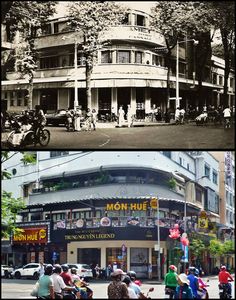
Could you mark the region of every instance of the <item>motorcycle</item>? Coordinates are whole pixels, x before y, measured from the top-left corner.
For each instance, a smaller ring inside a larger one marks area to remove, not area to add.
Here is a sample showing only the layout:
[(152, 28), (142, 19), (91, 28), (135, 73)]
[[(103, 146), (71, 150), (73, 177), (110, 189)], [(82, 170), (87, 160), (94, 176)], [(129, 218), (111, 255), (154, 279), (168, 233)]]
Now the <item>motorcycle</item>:
[(146, 295), (143, 295), (145, 296), (141, 299), (151, 299), (151, 297), (149, 297), (149, 293), (153, 292), (154, 290), (153, 286), (151, 289), (150, 287)]
[(175, 290), (167, 287), (165, 289), (165, 299), (174, 299)]
[(75, 130), (73, 119), (72, 117), (68, 117), (66, 123), (66, 128), (68, 132), (72, 131), (76, 131)]
[(32, 124), (26, 125), (22, 125), (18, 120), (14, 120), (13, 126), (12, 130), (8, 136), (7, 141), (7, 145), (12, 148), (22, 148), (29, 145), (34, 145), (39, 144), (44, 147), (48, 145), (50, 140), (50, 132), (46, 129), (44, 129), (44, 126), (40, 126), (37, 130), (35, 135)]
[[(204, 286), (201, 286), (201, 284), (199, 284), (199, 288), (197, 292), (200, 299), (209, 299), (209, 295), (207, 290), (206, 287), (209, 287), (209, 284), (205, 284)], [(206, 281), (209, 282), (209, 280)]]
[(219, 291), (220, 291), (219, 293), (220, 299), (231, 299), (232, 297), (230, 291), (231, 290), (229, 286), (229, 284), (231, 285), (230, 281), (228, 284), (223, 284), (225, 283), (219, 284)]

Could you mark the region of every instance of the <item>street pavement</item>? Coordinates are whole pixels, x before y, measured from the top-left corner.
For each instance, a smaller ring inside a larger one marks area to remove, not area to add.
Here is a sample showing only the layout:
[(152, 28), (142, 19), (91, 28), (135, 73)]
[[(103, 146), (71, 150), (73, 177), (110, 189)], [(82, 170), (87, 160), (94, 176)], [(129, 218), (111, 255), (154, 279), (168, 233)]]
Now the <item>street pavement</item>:
[[(99, 128), (95, 131), (69, 132), (68, 133), (64, 127), (48, 127), (51, 133), (51, 140), (48, 146), (43, 149), (54, 149), (58, 148), (65, 149), (145, 149), (193, 149), (222, 149), (233, 150), (235, 145), (235, 137), (234, 126), (229, 129), (225, 129), (221, 126), (208, 125), (206, 126), (197, 126), (193, 123), (182, 125), (149, 124), (137, 123), (135, 127), (129, 128), (125, 127), (119, 128), (115, 128), (114, 124), (110, 125), (105, 123), (97, 125)], [(7, 133), (2, 133), (2, 141), (6, 140)], [(43, 148), (37, 146), (35, 150)], [(25, 148), (33, 148), (32, 144), (31, 146)], [(1, 145), (5, 148), (4, 143)]]
[[(2, 279), (1, 299), (35, 299), (35, 297), (29, 296), (34, 286), (35, 282), (34, 280), (22, 279), (18, 280), (14, 279)], [(148, 295), (153, 299), (165, 299), (164, 290), (164, 284), (157, 284), (156, 280), (148, 281), (144, 281), (141, 287), (142, 291), (146, 294), (150, 287), (154, 287), (154, 291)], [(107, 288), (109, 281), (94, 280), (90, 282), (90, 287), (94, 292), (94, 299), (107, 299)], [(219, 299), (219, 293), (217, 276), (210, 276), (203, 278), (205, 282), (209, 278), (209, 284), (208, 291), (210, 299)], [(234, 281), (232, 284), (232, 299), (235, 299), (235, 292)]]

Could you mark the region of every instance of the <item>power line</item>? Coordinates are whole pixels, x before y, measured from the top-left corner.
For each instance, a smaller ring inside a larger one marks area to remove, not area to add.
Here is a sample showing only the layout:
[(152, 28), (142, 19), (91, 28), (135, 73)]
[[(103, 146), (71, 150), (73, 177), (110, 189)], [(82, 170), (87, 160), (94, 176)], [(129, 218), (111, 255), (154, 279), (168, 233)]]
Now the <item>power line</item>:
[[(79, 156), (79, 157), (74, 158), (70, 160), (56, 165), (45, 168), (39, 171), (39, 172), (43, 172), (43, 171), (51, 169), (55, 167), (59, 167), (60, 166), (71, 162), (72, 161), (76, 160), (80, 158), (88, 155), (94, 152), (95, 151), (91, 151), (87, 153), (83, 153), (85, 154)], [(20, 178), (18, 177), (23, 177), (33, 174), (38, 173), (38, 170), (25, 174), (15, 176), (11, 179)], [(10, 180), (8, 179), (2, 179), (5, 180)], [(9, 168), (4, 169), (6, 170)]]

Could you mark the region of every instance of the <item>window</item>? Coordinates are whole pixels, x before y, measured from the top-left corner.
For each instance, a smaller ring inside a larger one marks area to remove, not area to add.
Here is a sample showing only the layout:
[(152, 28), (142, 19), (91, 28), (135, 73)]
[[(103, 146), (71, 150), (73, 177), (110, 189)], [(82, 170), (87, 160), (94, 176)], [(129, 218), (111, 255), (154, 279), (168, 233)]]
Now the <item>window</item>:
[(198, 188), (196, 186), (196, 201), (202, 203), (202, 191)]
[(187, 170), (190, 170), (190, 166), (188, 162), (187, 165)]
[(182, 159), (183, 158), (179, 157), (179, 164), (182, 165), (183, 161), (182, 163)]
[(130, 51), (118, 51), (117, 63), (130, 63)]
[(55, 157), (66, 156), (64, 155), (69, 155), (69, 151), (50, 151), (50, 156), (51, 158)]
[(218, 74), (214, 73), (212, 75), (212, 80), (213, 84), (217, 84), (217, 75)]
[(111, 51), (102, 51), (101, 54), (101, 63), (112, 63), (112, 55)]
[(153, 55), (153, 63), (151, 64), (158, 66), (164, 66), (163, 59), (162, 57), (157, 55)]
[(123, 26), (124, 25), (128, 25), (129, 23), (129, 15), (127, 14), (126, 13), (123, 20), (122, 21)]
[(162, 154), (167, 157), (171, 159), (171, 151), (162, 151)]
[(59, 31), (59, 23), (54, 23), (54, 33), (58, 33)]
[(139, 26), (145, 26), (145, 17), (141, 15), (137, 15), (136, 18), (136, 25)]
[(223, 86), (223, 77), (221, 76), (219, 76), (219, 85)]
[(218, 182), (218, 175), (216, 171), (213, 171), (212, 177), (213, 183), (217, 184)]
[(22, 99), (17, 99), (17, 106), (21, 106), (22, 104)]
[(29, 195), (29, 186), (27, 185), (23, 185), (23, 197), (28, 197)]
[(205, 175), (209, 180), (210, 178), (210, 167), (206, 165), (205, 166)]
[(45, 57), (40, 59), (40, 68), (42, 69), (46, 69), (55, 68), (59, 67), (59, 58), (58, 56), (55, 56), (51, 57)]
[(234, 87), (234, 78), (230, 78), (230, 86), (231, 88)]
[(135, 52), (135, 63), (137, 63), (142, 64), (142, 52)]
[(46, 25), (42, 26), (42, 33), (43, 35), (47, 35), (52, 33), (51, 30), (51, 24), (44, 24)]

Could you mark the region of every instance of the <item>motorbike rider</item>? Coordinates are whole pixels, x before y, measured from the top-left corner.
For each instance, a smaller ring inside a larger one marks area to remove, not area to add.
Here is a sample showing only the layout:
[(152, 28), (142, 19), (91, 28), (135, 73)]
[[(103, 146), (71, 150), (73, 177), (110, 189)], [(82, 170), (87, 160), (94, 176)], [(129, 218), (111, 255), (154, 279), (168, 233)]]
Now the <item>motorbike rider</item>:
[(187, 277), (188, 281), (189, 279), (191, 289), (192, 289), (194, 299), (197, 299), (198, 297), (197, 290), (198, 292), (199, 287), (198, 278), (195, 276), (196, 268), (192, 266), (190, 267), (189, 268), (189, 275)]
[(34, 134), (35, 138), (37, 134), (37, 131), (46, 125), (46, 118), (44, 113), (40, 106), (41, 105), (35, 105), (35, 111), (33, 117), (33, 129), (32, 127)]
[(130, 278), (131, 280), (130, 286), (135, 292), (139, 299), (146, 299), (147, 297), (143, 294), (139, 285), (135, 283), (135, 282), (137, 278), (136, 272), (134, 271), (131, 271), (127, 272), (127, 274)]
[(51, 275), (52, 281), (53, 279), (54, 293), (55, 299), (63, 299), (63, 296), (62, 291), (65, 290), (73, 291), (77, 292), (74, 287), (66, 285), (63, 279), (60, 275), (62, 271), (61, 265), (57, 264), (53, 266), (53, 274)]
[(226, 285), (226, 286), (228, 290), (229, 295), (231, 296), (231, 292), (232, 288), (231, 287), (231, 283), (229, 282), (229, 278), (232, 282), (233, 280), (233, 278), (230, 273), (226, 270), (226, 266), (222, 265), (224, 266), (221, 266), (220, 271), (218, 276), (220, 284), (222, 284)]
[(123, 282), (122, 282), (124, 275), (127, 275), (120, 269), (116, 269), (111, 275), (112, 282), (109, 283), (107, 290), (108, 299), (129, 299), (128, 290), (127, 285)]
[(169, 271), (165, 276), (165, 294), (168, 295), (169, 295), (169, 299), (173, 299), (176, 288), (178, 284), (178, 281), (177, 270), (176, 266), (172, 265), (169, 266)]
[(87, 299), (88, 297), (88, 295), (86, 287), (88, 285), (83, 279), (82, 280), (78, 274), (77, 276), (77, 272), (76, 268), (71, 268), (71, 273), (72, 281), (76, 288), (79, 292), (81, 296), (81, 299)]
[(198, 279), (199, 286), (198, 295), (201, 297), (199, 298), (209, 299), (209, 297), (208, 292), (206, 288), (208, 285), (204, 282), (200, 276), (200, 271), (197, 269), (196, 268), (195, 274)]

